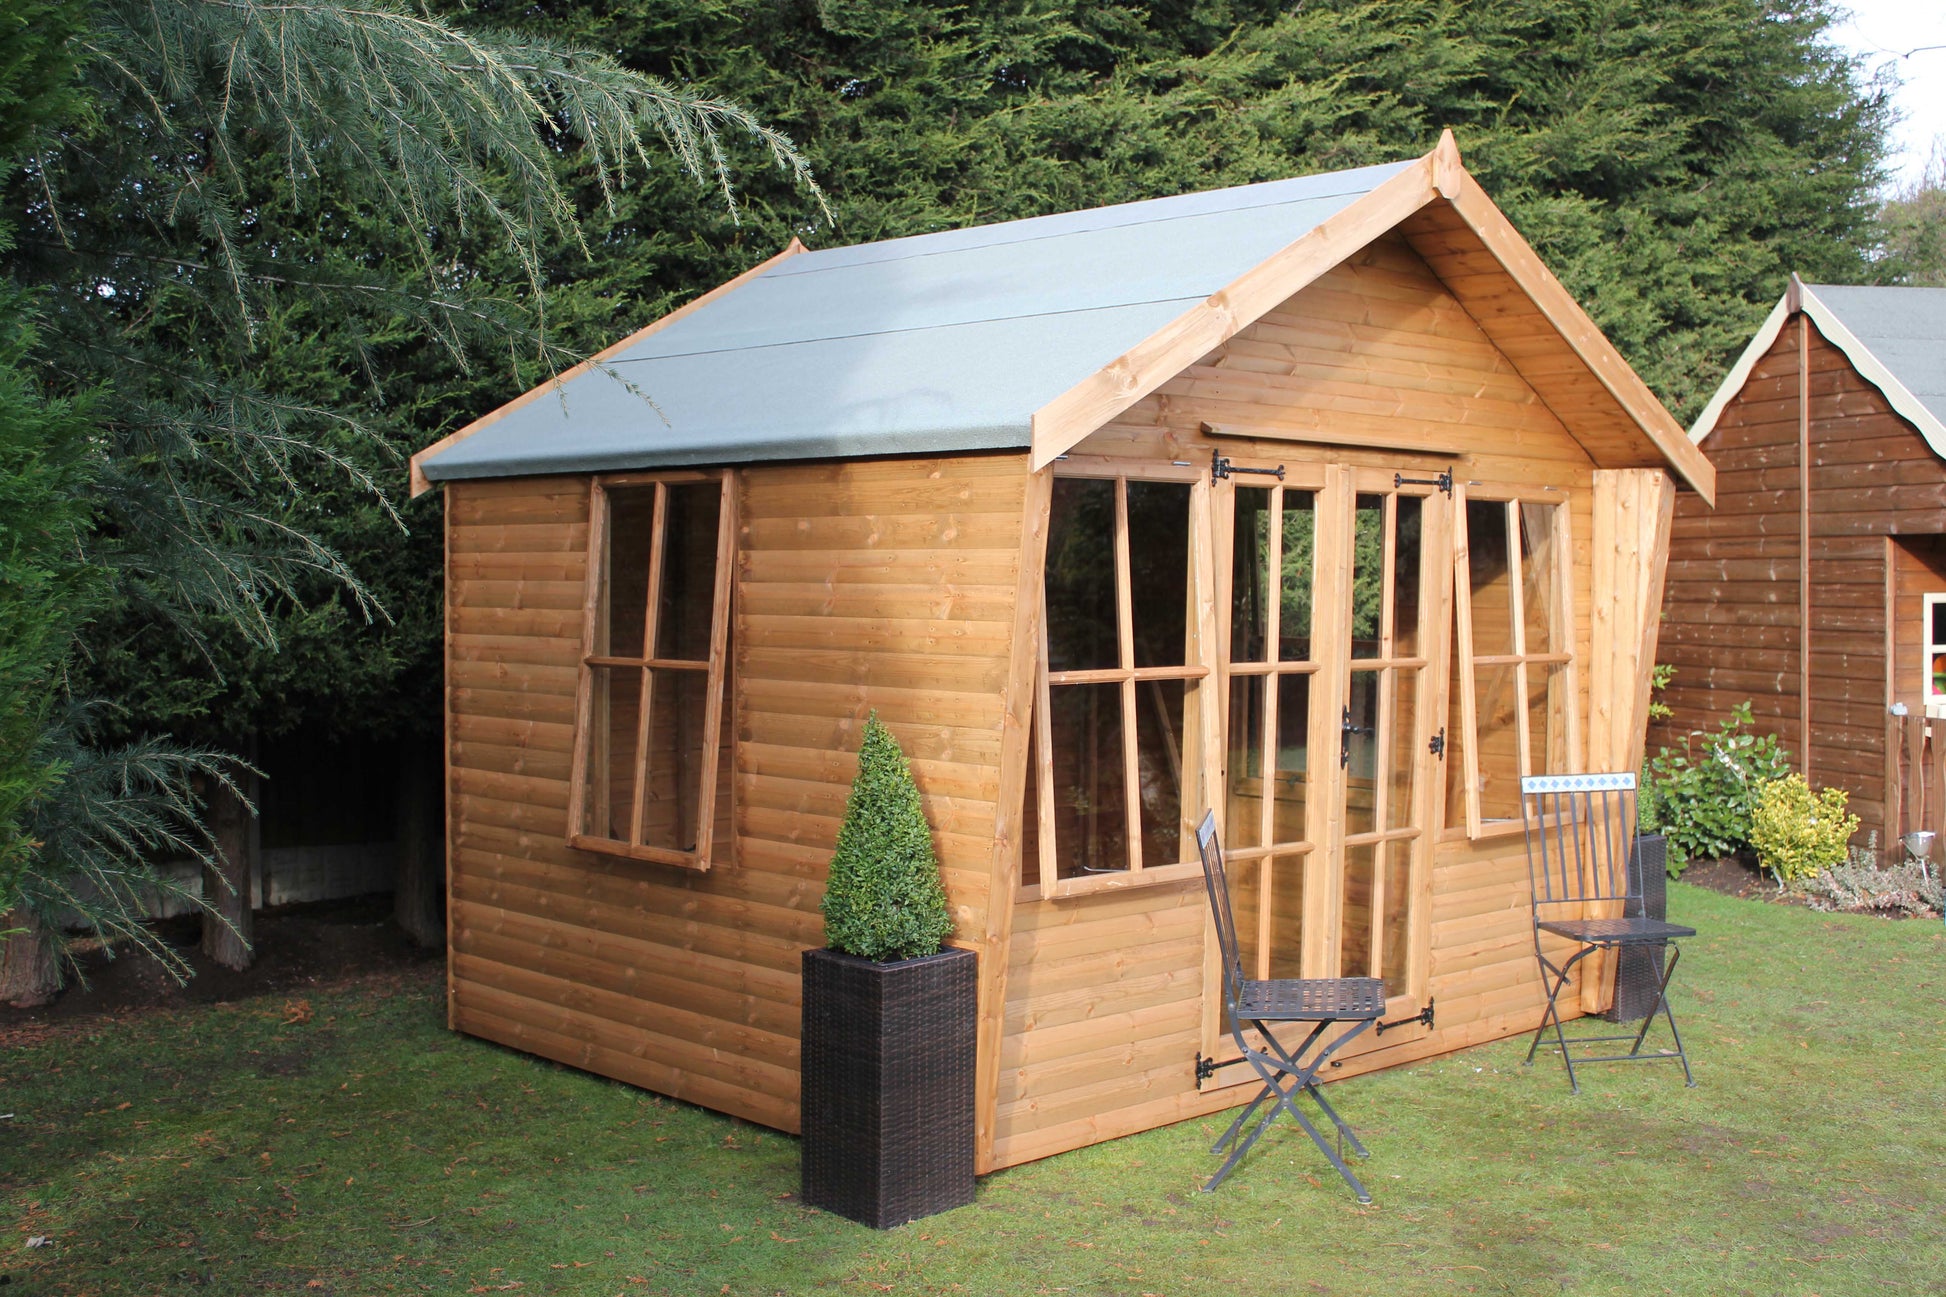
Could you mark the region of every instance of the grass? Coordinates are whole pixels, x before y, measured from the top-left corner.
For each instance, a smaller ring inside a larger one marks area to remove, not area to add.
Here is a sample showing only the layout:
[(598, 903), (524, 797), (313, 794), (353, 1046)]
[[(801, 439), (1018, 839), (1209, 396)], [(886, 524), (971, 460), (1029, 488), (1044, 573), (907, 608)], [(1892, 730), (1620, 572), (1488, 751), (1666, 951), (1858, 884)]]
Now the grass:
[(1946, 942), (1940, 923), (1823, 915), (1676, 886), (1671, 906), (1705, 934), (1686, 945), (1678, 998), (1701, 1085), (1688, 1091), (1673, 1066), (1592, 1068), (1572, 1098), (1556, 1063), (1522, 1069), (1523, 1045), (1507, 1041), (1342, 1085), (1334, 1096), (1375, 1152), (1363, 1169), (1378, 1204), (1361, 1210), (1294, 1127), (1267, 1138), (1217, 1195), (1198, 1193), (1219, 1121), (1190, 1122), (986, 1177), (973, 1206), (880, 1234), (797, 1205), (794, 1139), (445, 1032), (438, 985), (351, 986), (298, 1003), (267, 999), (100, 1023), (12, 1050), (1, 1062), (0, 1200), (13, 1222), (0, 1262), (14, 1292), (80, 1294), (208, 1292), (625, 1294), (1236, 1293), (1861, 1294), (1946, 1290), (1946, 1044), (1940, 1025)]

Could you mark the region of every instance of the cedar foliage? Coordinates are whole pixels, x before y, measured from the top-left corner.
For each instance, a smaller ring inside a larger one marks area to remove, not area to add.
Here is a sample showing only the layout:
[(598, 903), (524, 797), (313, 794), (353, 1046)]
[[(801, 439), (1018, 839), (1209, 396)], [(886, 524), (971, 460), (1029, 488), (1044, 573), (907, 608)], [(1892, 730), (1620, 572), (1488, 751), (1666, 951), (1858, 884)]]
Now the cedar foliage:
[(884, 963), (934, 954), (954, 928), (918, 789), (901, 748), (873, 711), (865, 722), (857, 772), (848, 800), (822, 902), (827, 942), (832, 949)]

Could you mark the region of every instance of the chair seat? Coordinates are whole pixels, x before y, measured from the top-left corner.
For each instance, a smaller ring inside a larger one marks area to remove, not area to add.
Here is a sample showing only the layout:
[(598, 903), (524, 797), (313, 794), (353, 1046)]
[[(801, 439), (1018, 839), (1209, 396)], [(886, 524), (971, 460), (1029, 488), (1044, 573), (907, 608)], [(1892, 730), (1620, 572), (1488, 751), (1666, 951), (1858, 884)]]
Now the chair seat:
[(1380, 1018), (1386, 1005), (1382, 980), (1374, 978), (1250, 980), (1244, 981), (1234, 1016), (1244, 1020), (1283, 1021), (1359, 1021)]
[(1539, 929), (1590, 945), (1603, 946), (1619, 946), (1655, 943), (1698, 935), (1693, 928), (1647, 917), (1618, 917), (1610, 918), (1538, 921)]

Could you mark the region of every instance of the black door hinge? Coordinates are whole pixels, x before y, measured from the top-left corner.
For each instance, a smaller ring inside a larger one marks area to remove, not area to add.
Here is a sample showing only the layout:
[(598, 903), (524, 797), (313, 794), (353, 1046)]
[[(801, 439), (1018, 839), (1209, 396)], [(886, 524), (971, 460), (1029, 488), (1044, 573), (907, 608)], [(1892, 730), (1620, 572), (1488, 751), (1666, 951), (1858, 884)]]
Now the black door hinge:
[(1274, 468), (1260, 468), (1234, 465), (1231, 459), (1223, 456), (1217, 450), (1212, 450), (1211, 472), (1213, 481), (1222, 480), (1236, 474), (1249, 474), (1276, 477), (1280, 482), (1285, 478), (1286, 467), (1280, 464)]
[(1219, 1069), (1235, 1065), (1247, 1061), (1242, 1057), (1219, 1061), (1213, 1057), (1203, 1057), (1198, 1050), (1195, 1065), (1195, 1075), (1198, 1088), (1206, 1081), (1212, 1079)]
[(1439, 731), (1429, 739), (1429, 752), (1436, 757), (1443, 759), (1446, 749), (1444, 726)]
[(1374, 1035), (1382, 1035), (1386, 1030), (1408, 1025), (1420, 1024), (1430, 1028), (1435, 1025), (1435, 1000), (1430, 998), (1424, 1008), (1415, 1014), (1394, 1021), (1374, 1023)]
[(1453, 477), (1449, 469), (1432, 478), (1407, 478), (1395, 472), (1395, 488), (1405, 485), (1430, 485), (1435, 486), (1450, 498), (1453, 492)]

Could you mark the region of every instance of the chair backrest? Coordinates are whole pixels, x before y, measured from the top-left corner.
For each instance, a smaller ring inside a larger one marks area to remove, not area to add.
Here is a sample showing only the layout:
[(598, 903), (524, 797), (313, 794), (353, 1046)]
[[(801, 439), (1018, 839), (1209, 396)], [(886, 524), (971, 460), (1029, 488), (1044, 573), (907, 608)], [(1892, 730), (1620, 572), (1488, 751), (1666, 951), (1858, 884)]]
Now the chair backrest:
[(1226, 1003), (1234, 1010), (1241, 994), (1244, 978), (1241, 962), (1238, 935), (1229, 895), (1223, 857), (1213, 810), (1208, 810), (1197, 828), (1196, 836), (1222, 959)]
[(1636, 773), (1532, 776), (1521, 779), (1522, 805), (1534, 905), (1579, 905), (1598, 902), (1626, 902), (1639, 894), (1639, 882), (1628, 868), (1636, 830)]

